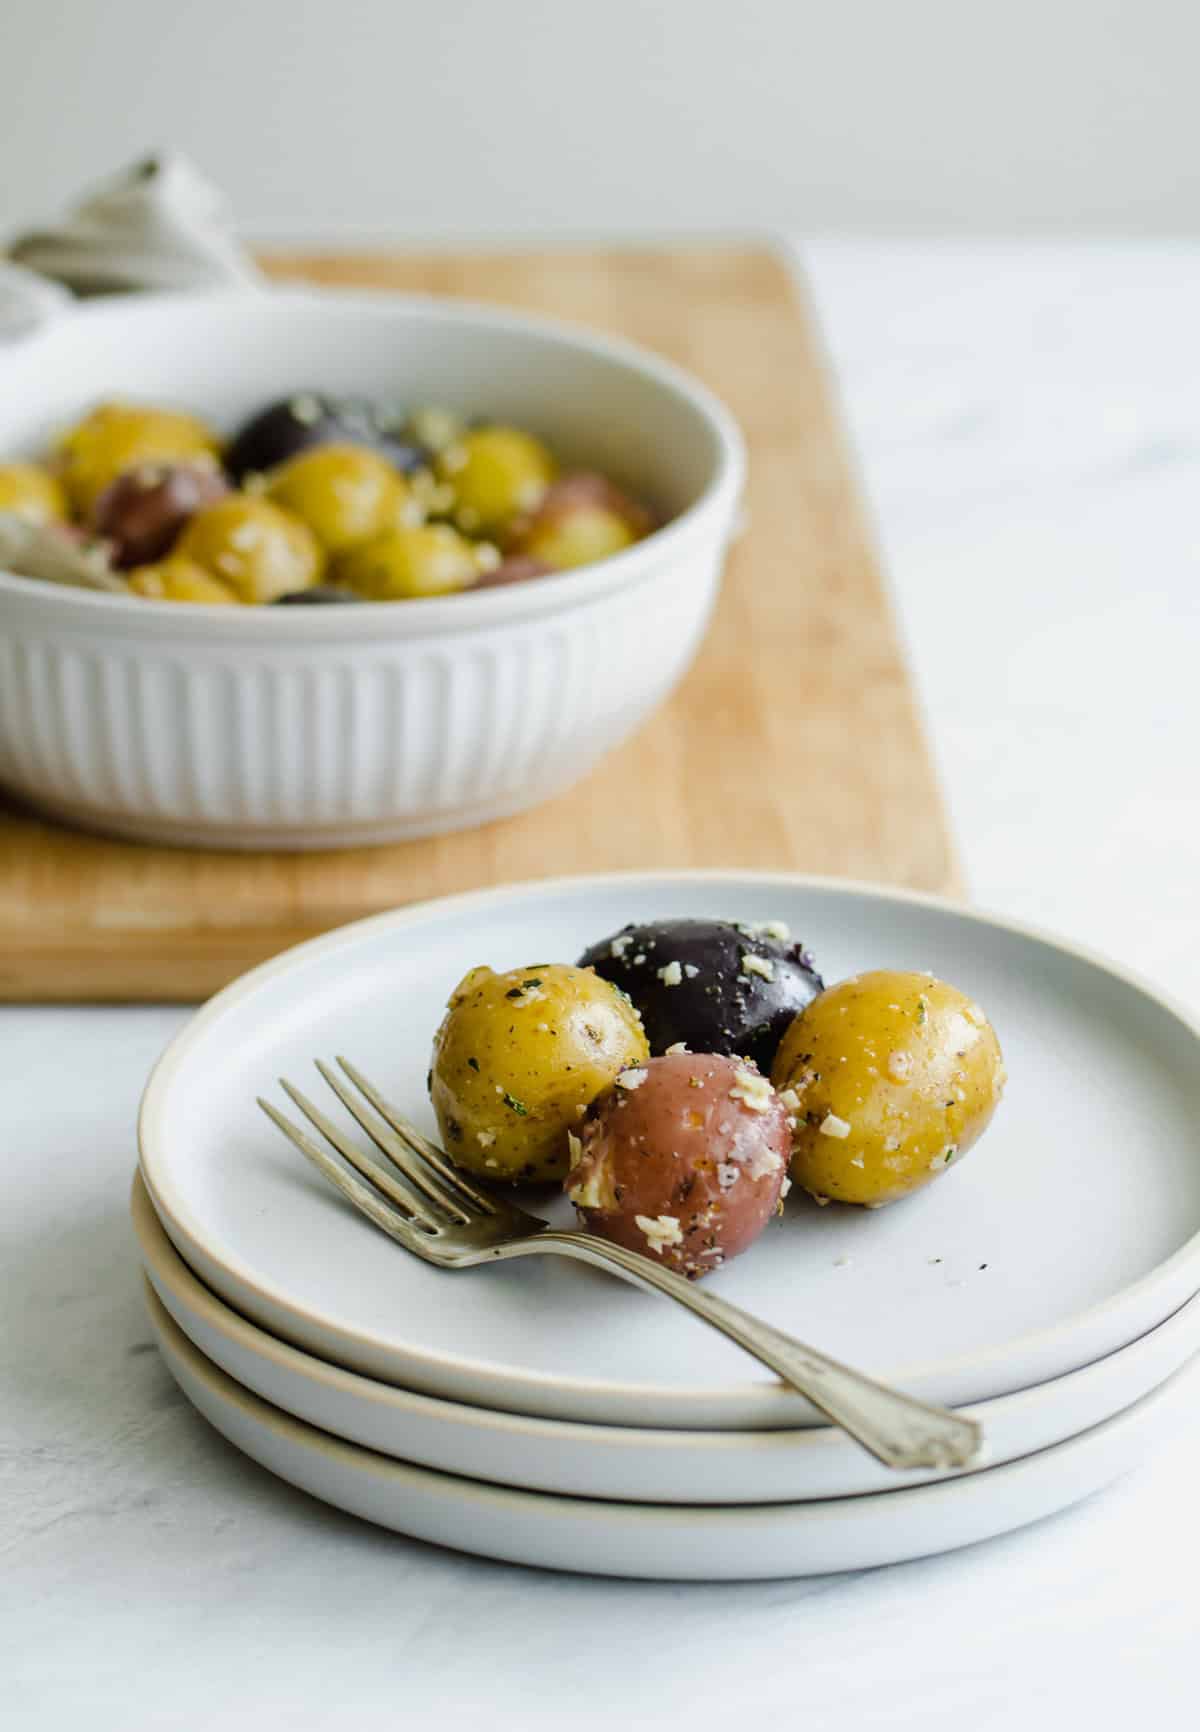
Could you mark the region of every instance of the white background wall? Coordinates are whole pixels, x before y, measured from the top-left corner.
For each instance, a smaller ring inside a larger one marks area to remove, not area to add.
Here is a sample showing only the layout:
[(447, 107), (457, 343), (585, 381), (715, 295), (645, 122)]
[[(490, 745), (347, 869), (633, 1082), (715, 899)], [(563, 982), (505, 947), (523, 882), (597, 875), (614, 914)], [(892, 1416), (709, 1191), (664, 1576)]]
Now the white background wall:
[(1200, 223), (1196, 82), (1200, 56), (1200, 5), (1188, 0), (632, 0), (0, 0), (0, 232), (56, 207), (79, 185), (149, 149), (175, 144), (226, 186), (243, 227), (258, 236), (318, 238), (620, 232), (778, 226), (884, 232), (1194, 232)]

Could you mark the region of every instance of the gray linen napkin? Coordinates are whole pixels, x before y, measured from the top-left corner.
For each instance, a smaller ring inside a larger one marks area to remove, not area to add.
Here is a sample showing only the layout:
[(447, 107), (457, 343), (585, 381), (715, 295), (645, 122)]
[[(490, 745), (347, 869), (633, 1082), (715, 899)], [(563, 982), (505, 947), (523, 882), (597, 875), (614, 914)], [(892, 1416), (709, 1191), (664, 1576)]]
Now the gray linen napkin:
[(57, 313), (71, 295), (88, 296), (138, 290), (177, 290), (223, 286), (260, 287), (263, 279), (234, 235), (223, 197), (185, 157), (168, 154), (139, 161), (90, 193), (60, 223), (18, 236), (0, 259), (0, 337), (19, 334)]

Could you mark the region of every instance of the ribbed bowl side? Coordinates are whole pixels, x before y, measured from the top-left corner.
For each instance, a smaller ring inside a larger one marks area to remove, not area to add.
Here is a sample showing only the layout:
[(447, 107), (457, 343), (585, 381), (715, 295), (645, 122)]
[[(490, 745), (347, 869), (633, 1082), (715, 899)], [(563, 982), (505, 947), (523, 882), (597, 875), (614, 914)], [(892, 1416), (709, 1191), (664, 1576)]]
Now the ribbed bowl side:
[(263, 645), (121, 639), (115, 631), (87, 637), (19, 625), (0, 640), (0, 781), (19, 794), (79, 812), (101, 826), (107, 820), (219, 830), (336, 832), (370, 824), (427, 824), (431, 830), (467, 822), (472, 812), (524, 805), (575, 780), (634, 728), (676, 682), (691, 660), (708, 617), (721, 562), (716, 551), (691, 554), (595, 605), (478, 633), (388, 643)]

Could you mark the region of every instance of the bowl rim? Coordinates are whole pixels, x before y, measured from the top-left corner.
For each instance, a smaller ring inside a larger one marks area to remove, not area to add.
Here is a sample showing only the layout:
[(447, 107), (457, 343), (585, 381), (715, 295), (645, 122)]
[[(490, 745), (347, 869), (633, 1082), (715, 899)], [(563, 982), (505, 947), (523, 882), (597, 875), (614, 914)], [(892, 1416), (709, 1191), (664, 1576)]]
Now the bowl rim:
[[(440, 630), (485, 627), (529, 614), (560, 611), (610, 593), (651, 576), (662, 557), (669, 559), (723, 508), (732, 513), (744, 487), (747, 464), (745, 442), (735, 417), (715, 393), (683, 368), (634, 341), (567, 320), (526, 313), (484, 301), (374, 289), (346, 289), (287, 284), (262, 290), (235, 289), (150, 293), (86, 303), (19, 340), (12, 347), (41, 346), (66, 327), (178, 312), (245, 306), (268, 298), (315, 311), (357, 312), (374, 317), (431, 315), (450, 325), (468, 325), (524, 334), (594, 356), (645, 378), (684, 405), (708, 431), (715, 446), (715, 470), (697, 497), (678, 515), (626, 550), (589, 565), (522, 583), (404, 601), (365, 601), (348, 610), (227, 606), (222, 604), (187, 604), (187, 632), (243, 637), (269, 617), (273, 641), (359, 637), (354, 621), (373, 636), (409, 637)], [(98, 617), (161, 625), (180, 616), (179, 603), (58, 585), (0, 569), (0, 608), (10, 601), (52, 610), (60, 616), (98, 624)]]

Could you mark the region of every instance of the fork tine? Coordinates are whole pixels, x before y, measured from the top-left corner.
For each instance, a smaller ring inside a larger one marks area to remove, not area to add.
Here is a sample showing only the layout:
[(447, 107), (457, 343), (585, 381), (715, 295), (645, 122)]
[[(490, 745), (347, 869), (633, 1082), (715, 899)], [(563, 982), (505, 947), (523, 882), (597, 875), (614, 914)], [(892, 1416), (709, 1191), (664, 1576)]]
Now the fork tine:
[(285, 1079), (279, 1078), (280, 1084), (293, 1102), (345, 1160), (351, 1166), (424, 1229), (435, 1230), (438, 1225), (437, 1215), (451, 1218), (447, 1210), (434, 1208), (432, 1213), (429, 1200), (379, 1164), (349, 1138), (297, 1088)]
[(263, 1097), (257, 1097), (259, 1106), (300, 1152), (359, 1210), (384, 1232), (407, 1249), (428, 1256), (426, 1235), (376, 1193), (331, 1157), (302, 1130)]
[[(433, 1169), (474, 1211), (492, 1214), (499, 1212), (496, 1201), (479, 1190), (461, 1173), (454, 1168), (438, 1148), (427, 1139), (344, 1057), (339, 1055), (337, 1062), (350, 1080), (400, 1138), (415, 1159)], [(406, 1165), (406, 1169), (416, 1178), (416, 1171)]]
[[(464, 1224), (472, 1219), (471, 1211), (457, 1197), (424, 1163), (414, 1159), (400, 1139), (356, 1097), (351, 1088), (326, 1064), (317, 1059), (316, 1068), (360, 1126), (384, 1156), (441, 1211)], [(378, 1171), (382, 1176), (382, 1169), (375, 1169), (372, 1162), (372, 1177)]]

